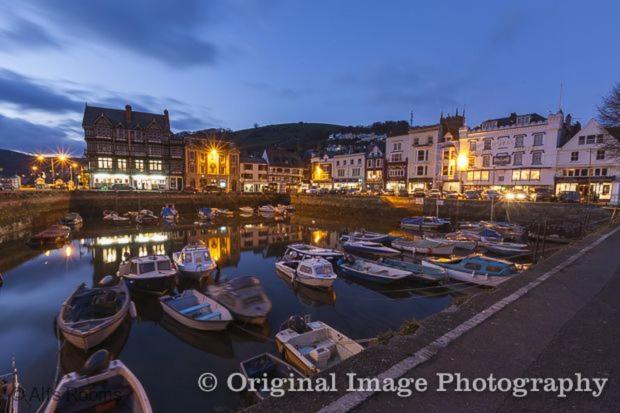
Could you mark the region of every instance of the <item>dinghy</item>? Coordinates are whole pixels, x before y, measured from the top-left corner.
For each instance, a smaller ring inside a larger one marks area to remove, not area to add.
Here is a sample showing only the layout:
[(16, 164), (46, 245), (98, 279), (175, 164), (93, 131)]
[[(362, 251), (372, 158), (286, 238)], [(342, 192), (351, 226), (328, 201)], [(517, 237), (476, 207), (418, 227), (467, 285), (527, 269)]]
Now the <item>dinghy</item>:
[(254, 208), (247, 206), (245, 207), (239, 207), (239, 210), (241, 214), (246, 215), (253, 215), (254, 211)]
[(387, 247), (380, 243), (364, 241), (348, 241), (343, 244), (343, 249), (348, 252), (354, 254), (358, 254), (376, 256), (387, 257), (396, 256), (402, 254), (398, 250), (391, 248)]
[(137, 413), (152, 413), (152, 408), (147, 395), (141, 383), (131, 371), (119, 360), (110, 361), (108, 350), (99, 350), (91, 356), (80, 371), (64, 375), (57, 386), (44, 411), (45, 413), (66, 412), (82, 412), (119, 411)]
[(341, 242), (352, 241), (365, 241), (381, 243), (387, 242), (391, 239), (391, 235), (380, 233), (374, 232), (360, 231), (356, 231), (348, 234), (343, 234), (340, 239)]
[(103, 220), (109, 222), (114, 225), (126, 225), (131, 224), (131, 220), (130, 217), (126, 216), (121, 216), (118, 212), (109, 210), (105, 210), (103, 213)]
[(449, 220), (447, 220), (430, 216), (414, 216), (416, 217), (403, 218), (400, 225), (402, 229), (423, 230), (437, 230), (448, 229), (451, 224)]
[(125, 279), (130, 287), (140, 292), (151, 293), (160, 295), (167, 291), (172, 289), (175, 284), (177, 271), (176, 267), (170, 260), (168, 256), (162, 255), (152, 255), (154, 256), (136, 257), (130, 258), (129, 260), (121, 262), (117, 275)]
[(199, 219), (204, 220), (209, 220), (213, 219), (215, 214), (214, 213), (212, 209), (207, 207), (203, 207), (198, 210), (198, 215)]
[(446, 234), (445, 238), (425, 235), (424, 238), (432, 241), (439, 242), (449, 243), (453, 244), (456, 249), (471, 251), (475, 250), (478, 244), (477, 240), (475, 240), (459, 232), (454, 233)]
[(178, 218), (178, 211), (170, 204), (163, 207), (160, 214), (161, 218), (166, 222), (175, 222)]
[(462, 230), (458, 232), (461, 236), (469, 237), (469, 239), (479, 241), (483, 238), (487, 239), (489, 241), (502, 242), (504, 238), (502, 234), (490, 228), (483, 228), (479, 230)]
[(83, 224), (83, 219), (79, 214), (74, 212), (70, 212), (63, 216), (60, 221), (60, 224), (63, 225), (71, 227), (75, 227)]
[(269, 205), (264, 205), (259, 207), (258, 210), (259, 212), (264, 213), (270, 214), (274, 214), (277, 212), (277, 208), (272, 205), (268, 204)]
[(495, 254), (507, 256), (511, 256), (524, 255), (529, 254), (531, 251), (528, 244), (520, 243), (496, 242), (488, 240), (483, 236), (479, 245), (486, 250)]
[(449, 277), (455, 280), (483, 286), (495, 287), (519, 273), (514, 264), (508, 261), (496, 259), (477, 254), (454, 259), (432, 259), (428, 258), (422, 260), (422, 265), (433, 268), (445, 269)]
[(259, 325), (264, 324), (272, 308), (272, 304), (262, 288), (260, 281), (257, 277), (249, 276), (242, 276), (219, 285), (213, 285), (208, 287), (208, 295), (223, 305), (231, 312), (235, 319), (247, 323)]
[(25, 394), (23, 389), (20, 384), (18, 376), (18, 372), (15, 366), (15, 362), (13, 359), (12, 366), (12, 372), (7, 374), (0, 374), (0, 412), (7, 413), (19, 413), (21, 405), (20, 404), (22, 398)]
[(402, 238), (398, 238), (392, 241), (391, 246), (399, 250), (414, 253), (433, 255), (452, 255), (454, 251), (455, 245), (448, 242), (439, 242), (427, 239), (419, 240), (407, 240)]
[(110, 276), (106, 276), (100, 282), (98, 287), (90, 288), (83, 283), (64, 301), (57, 317), (57, 325), (66, 340), (80, 349), (87, 350), (96, 346), (101, 343), (116, 331), (127, 315), (131, 305), (130, 295), (126, 285), (117, 278)]
[(276, 334), (276, 341), (279, 353), (283, 354), (284, 358), (306, 376), (313, 375), (330, 368), (351, 357), (363, 351), (363, 346), (321, 321), (316, 321), (307, 324), (300, 328), (286, 328)]
[(330, 261), (335, 260), (343, 256), (342, 252), (336, 250), (318, 247), (308, 244), (295, 243), (288, 245), (283, 257), (287, 260), (291, 260), (300, 259), (304, 257), (318, 257), (326, 259)]
[(181, 275), (187, 276), (191, 278), (198, 279), (211, 274), (217, 267), (216, 263), (211, 257), (208, 247), (200, 243), (194, 243), (186, 245), (181, 251), (173, 252), (173, 260)]
[(263, 353), (240, 363), (240, 369), (243, 375), (249, 379), (266, 380), (267, 386), (261, 386), (253, 393), (258, 400), (261, 401), (270, 396), (270, 389), (269, 385), (273, 379), (281, 379), (302, 378), (303, 374), (298, 370), (284, 361), (268, 353)]
[(136, 223), (142, 226), (157, 226), (159, 223), (159, 218), (154, 215), (155, 214), (149, 213), (142, 213), (142, 210), (141, 212), (136, 218)]
[(276, 270), (287, 276), (291, 281), (312, 287), (327, 288), (332, 286), (337, 277), (330, 262), (323, 258), (315, 257), (313, 258), (304, 258), (300, 260), (288, 260), (284, 259), (276, 262)]
[(29, 239), (28, 244), (32, 246), (36, 246), (55, 245), (63, 244), (67, 241), (69, 237), (72, 229), (67, 226), (61, 225), (53, 225), (48, 228), (36, 234)]
[(412, 272), (401, 269), (385, 265), (379, 262), (367, 260), (357, 257), (348, 257), (348, 256), (339, 260), (338, 263), (339, 268), (347, 275), (368, 281), (384, 284), (394, 283), (408, 278), (412, 276)]
[(447, 279), (447, 273), (445, 269), (437, 269), (423, 266), (423, 265), (411, 262), (407, 262), (400, 260), (385, 258), (383, 258), (377, 261), (382, 265), (403, 270), (404, 271), (409, 271), (413, 280), (419, 281), (431, 284), (442, 283)]
[(164, 312), (178, 322), (190, 328), (207, 331), (219, 331), (224, 330), (233, 319), (229, 311), (223, 306), (196, 290), (192, 289), (183, 291), (181, 294), (161, 297), (159, 299)]
[(230, 217), (234, 217), (234, 213), (232, 210), (226, 209), (215, 208), (213, 209), (216, 216)]

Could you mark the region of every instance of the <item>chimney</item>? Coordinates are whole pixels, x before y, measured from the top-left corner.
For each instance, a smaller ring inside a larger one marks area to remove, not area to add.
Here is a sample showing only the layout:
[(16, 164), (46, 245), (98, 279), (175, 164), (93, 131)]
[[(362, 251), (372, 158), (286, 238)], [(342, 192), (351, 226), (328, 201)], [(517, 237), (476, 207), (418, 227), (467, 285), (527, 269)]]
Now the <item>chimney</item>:
[(164, 116), (165, 124), (168, 129), (170, 129), (169, 113), (167, 109), (164, 109), (164, 113), (163, 111)]
[(125, 120), (128, 124), (129, 123), (131, 122), (132, 114), (132, 109), (130, 105), (126, 105), (125, 108)]

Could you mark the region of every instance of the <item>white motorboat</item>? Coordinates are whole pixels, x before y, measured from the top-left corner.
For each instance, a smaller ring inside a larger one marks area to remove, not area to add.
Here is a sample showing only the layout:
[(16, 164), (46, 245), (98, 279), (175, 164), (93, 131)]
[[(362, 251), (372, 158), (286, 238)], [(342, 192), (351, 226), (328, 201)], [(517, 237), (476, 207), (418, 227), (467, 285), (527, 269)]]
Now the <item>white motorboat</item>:
[(454, 233), (446, 234), (445, 238), (425, 235), (424, 238), (432, 241), (449, 243), (453, 244), (456, 249), (471, 251), (475, 250), (478, 244), (477, 240), (460, 233), (456, 232)]
[(130, 258), (129, 260), (121, 262), (117, 275), (125, 279), (131, 288), (142, 292), (160, 294), (172, 289), (175, 284), (176, 279), (177, 269), (167, 255), (152, 255), (154, 256), (136, 257)]
[(276, 341), (279, 353), (284, 354), (284, 359), (307, 376), (313, 375), (332, 367), (349, 358), (363, 351), (363, 346), (321, 321), (315, 321), (305, 325), (301, 328), (285, 328), (276, 334)]
[(85, 283), (80, 284), (76, 289), (63, 303), (57, 318), (57, 326), (67, 341), (80, 349), (87, 350), (98, 345), (114, 333), (126, 317), (132, 304), (130, 298), (129, 292), (125, 283), (112, 276), (106, 276), (101, 281), (99, 287), (91, 288), (87, 287)]
[(247, 206), (243, 207), (239, 207), (239, 210), (241, 214), (248, 215), (252, 215), (254, 212), (254, 208)]
[(383, 265), (379, 262), (367, 260), (357, 257), (346, 257), (339, 260), (338, 264), (340, 268), (345, 274), (368, 281), (384, 284), (388, 284), (400, 281), (412, 277), (412, 272), (390, 266)]
[(450, 221), (445, 219), (429, 216), (413, 216), (415, 217), (403, 218), (401, 221), (401, 228), (405, 229), (420, 230), (435, 230), (446, 229), (450, 227), (451, 223)]
[(304, 258), (300, 260), (288, 260), (284, 259), (276, 262), (275, 266), (277, 270), (288, 277), (294, 282), (313, 287), (328, 288), (332, 286), (337, 277), (336, 273), (334, 272), (332, 264), (324, 258), (315, 257), (313, 258)]
[(223, 306), (196, 290), (192, 289), (183, 291), (181, 294), (176, 295), (159, 297), (159, 300), (165, 313), (180, 323), (190, 328), (199, 330), (212, 331), (219, 331), (224, 330), (233, 319), (231, 313)]
[(44, 411), (46, 413), (88, 411), (119, 411), (137, 413), (152, 413), (152, 408), (147, 395), (142, 385), (135, 375), (119, 360), (109, 361), (109, 354), (107, 350), (99, 350), (90, 357), (81, 370), (63, 376), (57, 386)]
[(272, 205), (268, 204), (269, 205), (264, 205), (259, 207), (258, 210), (261, 213), (274, 214), (279, 211), (277, 209), (277, 208)]
[(398, 238), (392, 241), (391, 246), (399, 250), (414, 253), (433, 255), (451, 255), (454, 251), (455, 245), (449, 242), (440, 242), (427, 239), (417, 240), (409, 240), (401, 238)]
[(242, 276), (221, 284), (209, 286), (208, 291), (209, 296), (223, 305), (233, 314), (234, 318), (240, 321), (252, 324), (261, 325), (265, 323), (272, 308), (272, 304), (262, 288), (260, 281), (257, 277), (249, 276)]
[(200, 243), (193, 243), (185, 246), (181, 251), (175, 252), (172, 254), (173, 260), (177, 268), (182, 275), (197, 279), (199, 279), (212, 273), (217, 268), (217, 264), (211, 257), (208, 247)]
[(107, 221), (115, 225), (127, 225), (131, 224), (131, 218), (126, 216), (122, 216), (120, 215), (115, 211), (104, 211), (103, 220)]
[(337, 250), (318, 247), (308, 244), (296, 243), (288, 245), (283, 257), (286, 260), (297, 260), (306, 257), (317, 257), (324, 258), (331, 261), (342, 257), (343, 253)]
[(346, 251), (353, 254), (358, 254), (375, 256), (380, 257), (391, 257), (396, 256), (401, 254), (401, 252), (393, 248), (387, 247), (380, 243), (375, 242), (363, 241), (348, 241), (343, 243), (342, 247)]

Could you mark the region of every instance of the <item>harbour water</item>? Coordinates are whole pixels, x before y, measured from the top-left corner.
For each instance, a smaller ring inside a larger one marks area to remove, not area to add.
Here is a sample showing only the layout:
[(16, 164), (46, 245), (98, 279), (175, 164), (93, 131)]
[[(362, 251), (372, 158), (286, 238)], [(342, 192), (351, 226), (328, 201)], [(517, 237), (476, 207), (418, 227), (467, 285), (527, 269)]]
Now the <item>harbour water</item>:
[[(411, 282), (390, 286), (362, 283), (343, 277), (337, 280), (332, 290), (326, 292), (301, 286), (293, 286), (275, 271), (274, 263), (289, 242), (304, 242), (335, 248), (341, 233), (318, 221), (306, 226), (294, 219), (278, 222), (256, 218), (247, 220), (221, 220), (209, 226), (197, 228), (189, 224), (177, 227), (158, 227), (140, 230), (133, 227), (121, 228), (89, 223), (72, 237), (71, 242), (59, 249), (31, 251), (3, 270), (4, 284), (0, 289), (0, 355), (0, 372), (9, 370), (11, 358), (15, 359), (25, 391), (25, 411), (36, 411), (58, 376), (80, 368), (88, 355), (57, 338), (54, 320), (64, 299), (82, 282), (92, 285), (108, 274), (114, 274), (124, 254), (139, 255), (162, 253), (170, 255), (191, 241), (200, 239), (206, 243), (221, 269), (218, 280), (207, 280), (211, 283), (244, 275), (257, 275), (274, 305), (267, 324), (260, 328), (234, 324), (221, 334), (189, 330), (163, 315), (157, 299), (133, 296), (138, 314), (136, 319), (127, 321), (103, 346), (128, 366), (142, 382), (156, 411), (232, 411), (249, 403), (249, 396), (228, 391), (224, 385), (227, 375), (238, 371), (240, 362), (262, 352), (277, 353), (273, 338), (281, 323), (293, 314), (309, 314), (312, 319), (324, 321), (354, 339), (365, 339), (390, 329), (397, 329), (407, 319), (422, 319), (449, 306), (457, 292), (445, 288), (429, 287)], [(213, 372), (221, 382), (215, 392), (203, 393), (198, 389), (197, 378), (204, 372)], [(182, 282), (178, 288), (203, 288), (207, 286)]]

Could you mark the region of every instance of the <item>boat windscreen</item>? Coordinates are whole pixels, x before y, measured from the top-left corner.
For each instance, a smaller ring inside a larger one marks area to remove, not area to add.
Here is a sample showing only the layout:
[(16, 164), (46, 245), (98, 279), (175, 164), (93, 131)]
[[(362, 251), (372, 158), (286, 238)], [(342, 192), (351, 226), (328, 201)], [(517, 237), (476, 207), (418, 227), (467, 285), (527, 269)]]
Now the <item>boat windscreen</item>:
[(332, 269), (331, 265), (321, 265), (323, 266), (319, 266), (315, 267), (316, 274), (323, 275), (330, 274), (332, 273)]
[(163, 260), (165, 261), (158, 261), (157, 266), (158, 270), (161, 271), (166, 271), (171, 269), (171, 263), (167, 260)]
[(140, 269), (140, 274), (142, 274), (150, 272), (155, 271), (155, 262), (146, 262), (144, 263), (140, 263), (139, 267)]

